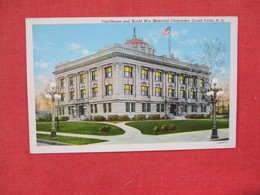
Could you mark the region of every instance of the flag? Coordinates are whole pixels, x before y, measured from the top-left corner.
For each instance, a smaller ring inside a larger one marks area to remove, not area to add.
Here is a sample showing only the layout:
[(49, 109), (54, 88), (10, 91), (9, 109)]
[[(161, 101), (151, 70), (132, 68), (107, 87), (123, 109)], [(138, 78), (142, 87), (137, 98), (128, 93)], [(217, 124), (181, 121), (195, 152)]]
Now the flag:
[(166, 29), (163, 29), (162, 34), (163, 36), (169, 34), (171, 30), (171, 27), (167, 27)]

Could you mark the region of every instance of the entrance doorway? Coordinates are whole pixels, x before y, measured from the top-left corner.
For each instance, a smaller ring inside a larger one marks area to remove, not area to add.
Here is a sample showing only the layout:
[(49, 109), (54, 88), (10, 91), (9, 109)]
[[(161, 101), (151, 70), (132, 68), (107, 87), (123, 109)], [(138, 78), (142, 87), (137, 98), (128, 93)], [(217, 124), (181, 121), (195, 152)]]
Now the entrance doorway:
[(177, 108), (176, 104), (172, 104), (171, 103), (169, 112), (174, 115), (178, 114), (177, 113)]
[(84, 106), (79, 106), (79, 116), (81, 116), (85, 114), (84, 111)]

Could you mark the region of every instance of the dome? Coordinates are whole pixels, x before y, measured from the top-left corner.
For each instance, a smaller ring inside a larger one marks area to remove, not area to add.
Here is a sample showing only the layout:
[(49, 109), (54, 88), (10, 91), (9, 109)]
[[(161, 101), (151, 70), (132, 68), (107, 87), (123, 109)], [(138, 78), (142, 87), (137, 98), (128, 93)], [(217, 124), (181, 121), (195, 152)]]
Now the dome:
[(134, 34), (131, 40), (129, 40), (125, 43), (123, 44), (129, 47), (146, 53), (153, 54), (154, 54), (155, 50), (155, 48), (151, 45), (150, 45), (142, 40), (143, 39), (138, 38), (136, 34), (135, 33), (135, 28), (134, 30)]

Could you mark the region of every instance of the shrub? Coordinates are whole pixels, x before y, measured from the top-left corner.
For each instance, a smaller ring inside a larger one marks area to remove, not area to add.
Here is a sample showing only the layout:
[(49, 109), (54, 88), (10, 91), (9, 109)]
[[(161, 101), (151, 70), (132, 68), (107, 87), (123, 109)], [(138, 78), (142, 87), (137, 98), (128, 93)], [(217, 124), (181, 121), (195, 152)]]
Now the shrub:
[(52, 120), (52, 115), (50, 114), (46, 115), (39, 116), (38, 121), (43, 122), (51, 122)]
[(158, 114), (151, 114), (153, 115), (149, 115), (148, 119), (151, 120), (159, 120), (160, 119), (160, 115)]
[(70, 118), (67, 116), (62, 116), (62, 118), (61, 116), (59, 120), (62, 121), (68, 121)]
[(94, 116), (94, 121), (106, 121), (106, 118), (105, 117), (101, 115), (96, 115), (98, 116)]
[(163, 125), (161, 128), (162, 131), (168, 131), (169, 129), (169, 127), (167, 125)]
[(146, 119), (145, 115), (135, 115), (133, 119), (138, 121), (139, 120), (145, 120)]
[(198, 119), (209, 118), (210, 117), (210, 113), (209, 115), (199, 114), (189, 114), (184, 117), (192, 119)]
[(118, 118), (119, 121), (129, 121), (130, 119), (128, 115), (120, 115)]
[(154, 127), (154, 132), (159, 132), (160, 130), (161, 129), (157, 126)]
[(119, 120), (119, 116), (117, 115), (108, 115), (108, 116), (107, 120), (110, 121), (118, 121)]
[(177, 127), (173, 124), (172, 123), (169, 127), (169, 130), (174, 131), (176, 128)]
[(110, 126), (106, 125), (105, 125), (101, 127), (100, 126), (100, 131), (106, 132), (110, 130)]

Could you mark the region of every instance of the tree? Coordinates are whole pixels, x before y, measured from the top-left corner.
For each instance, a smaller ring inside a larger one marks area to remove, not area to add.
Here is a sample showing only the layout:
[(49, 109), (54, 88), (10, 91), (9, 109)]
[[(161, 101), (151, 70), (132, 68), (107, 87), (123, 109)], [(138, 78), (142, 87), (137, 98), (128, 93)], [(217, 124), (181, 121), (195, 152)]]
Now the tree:
[(221, 42), (217, 39), (213, 40), (209, 40), (205, 39), (207, 40), (203, 40), (201, 46), (201, 51), (198, 55), (198, 56), (200, 59), (201, 63), (207, 65), (209, 68), (211, 73), (209, 83), (211, 87), (212, 82), (212, 78), (219, 77), (221, 77), (223, 73), (222, 68), (222, 67), (224, 63), (224, 59), (223, 59), (226, 48), (225, 44)]

